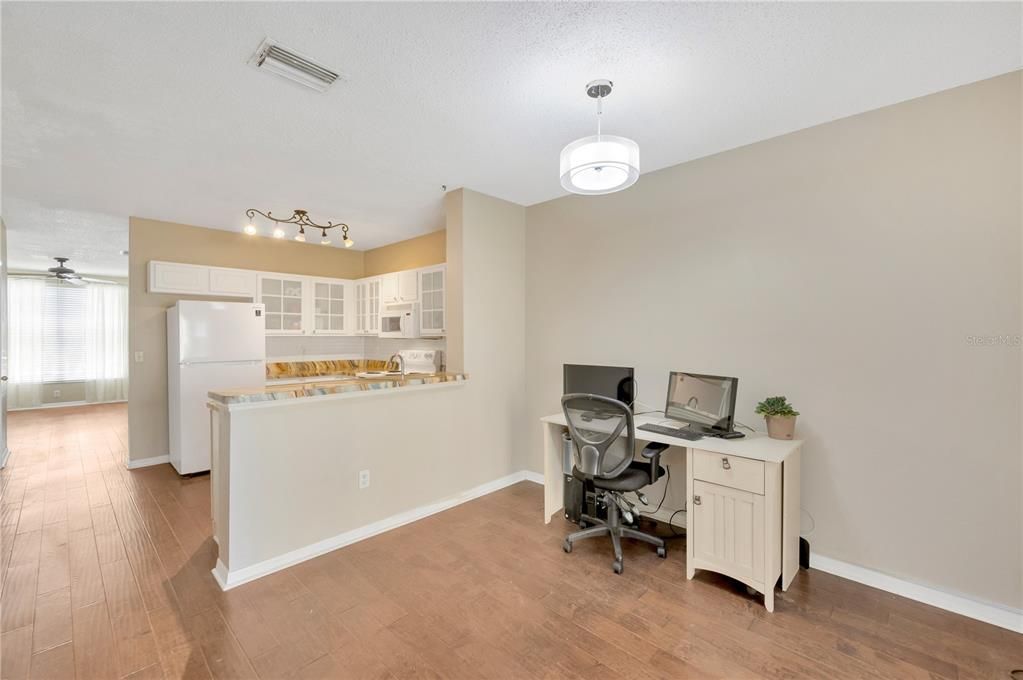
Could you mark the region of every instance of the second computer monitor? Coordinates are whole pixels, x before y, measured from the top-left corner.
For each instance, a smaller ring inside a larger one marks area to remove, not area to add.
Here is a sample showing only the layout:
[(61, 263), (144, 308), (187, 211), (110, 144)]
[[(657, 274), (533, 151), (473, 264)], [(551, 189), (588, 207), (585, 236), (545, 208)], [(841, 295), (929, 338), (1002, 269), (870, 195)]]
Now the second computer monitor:
[(623, 402), (631, 408), (635, 399), (635, 384), (633, 367), (619, 367), (586, 365), (564, 364), (564, 376), (563, 389), (565, 394), (574, 393), (583, 393), (609, 397)]
[(665, 412), (666, 417), (688, 423), (696, 427), (724, 431), (732, 431), (734, 424), (734, 415), (738, 378), (681, 372), (670, 372)]

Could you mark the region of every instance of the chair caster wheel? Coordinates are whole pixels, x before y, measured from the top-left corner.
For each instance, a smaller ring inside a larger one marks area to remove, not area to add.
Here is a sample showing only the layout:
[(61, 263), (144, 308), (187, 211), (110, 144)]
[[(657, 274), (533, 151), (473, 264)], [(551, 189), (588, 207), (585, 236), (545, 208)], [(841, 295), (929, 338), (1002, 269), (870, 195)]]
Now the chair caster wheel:
[(746, 586), (746, 591), (749, 596), (753, 597), (757, 595), (758, 591), (753, 588), (749, 586)]
[(577, 522), (577, 524), (580, 529), (584, 529), (588, 528), (589, 524), (584, 521), (581, 520)]
[(571, 553), (572, 551), (572, 546), (571, 542), (566, 539), (563, 543), (563, 551), (566, 553)]
[(612, 564), (613, 571), (617, 574), (621, 574), (623, 571), (623, 562), (616, 560)]
[(667, 556), (667, 552), (665, 547), (658, 547), (656, 551), (659, 558), (665, 559)]

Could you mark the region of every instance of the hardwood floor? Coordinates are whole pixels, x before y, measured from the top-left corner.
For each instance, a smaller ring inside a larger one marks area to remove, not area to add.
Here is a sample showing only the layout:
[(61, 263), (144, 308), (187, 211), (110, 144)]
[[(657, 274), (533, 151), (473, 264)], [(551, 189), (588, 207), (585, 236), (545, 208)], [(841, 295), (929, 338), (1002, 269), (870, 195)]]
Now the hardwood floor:
[(778, 594), (773, 616), (729, 579), (706, 574), (686, 582), (683, 543), (673, 540), (667, 561), (642, 545), (628, 544), (623, 576), (610, 572), (610, 546), (601, 540), (579, 543), (570, 556), (559, 548), (567, 523), (541, 523), (542, 487), (526, 482), (224, 593), (214, 584), (208, 476), (180, 479), (168, 465), (128, 472), (124, 467), (127, 433), (125, 406), (112, 405), (11, 413), (9, 439), (14, 455), (0, 477), (4, 490), (0, 505), (2, 601), (0, 649), (2, 678), (510, 678), (1008, 678), (1010, 668), (1023, 668), (1023, 636), (815, 571), (801, 571), (789, 592)]

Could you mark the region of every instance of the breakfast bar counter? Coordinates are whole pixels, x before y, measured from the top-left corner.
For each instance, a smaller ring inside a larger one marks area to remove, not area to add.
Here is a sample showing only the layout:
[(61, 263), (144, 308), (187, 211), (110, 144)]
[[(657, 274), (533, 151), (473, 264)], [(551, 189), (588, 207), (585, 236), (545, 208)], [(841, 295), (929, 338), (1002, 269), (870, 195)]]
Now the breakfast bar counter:
[(224, 590), (405, 522), (415, 512), (459, 496), (465, 485), (451, 470), (474, 474), (470, 479), (489, 479), (485, 468), (477, 463), (464, 446), (449, 446), (453, 432), (465, 431), (464, 414), (473, 398), (467, 373), (445, 371), (443, 366), (409, 360), (404, 375), (398, 365), (379, 360), (282, 362), (269, 364), (264, 387), (211, 390), (206, 398), (210, 414), (212, 514), (219, 559), (213, 575)]
[(212, 406), (221, 405), (225, 406), (258, 404), (303, 398), (344, 395), (355, 396), (362, 393), (384, 390), (417, 388), (446, 386), (465, 382), (469, 377), (463, 373), (441, 373), (419, 374), (412, 373), (403, 377), (399, 375), (369, 378), (350, 376), (324, 376), (320, 379), (297, 383), (270, 384), (262, 388), (233, 389), (213, 391), (208, 394)]

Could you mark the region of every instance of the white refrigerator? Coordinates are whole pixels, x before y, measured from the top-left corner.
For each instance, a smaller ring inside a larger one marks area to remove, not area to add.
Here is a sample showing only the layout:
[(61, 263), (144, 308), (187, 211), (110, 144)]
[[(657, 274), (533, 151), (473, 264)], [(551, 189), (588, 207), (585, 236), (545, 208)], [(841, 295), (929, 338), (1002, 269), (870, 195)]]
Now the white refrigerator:
[(170, 462), (180, 475), (209, 471), (211, 456), (211, 418), (207, 407), (208, 391), (237, 388), (262, 388), (265, 384), (265, 352), (264, 305), (236, 302), (179, 301), (167, 311), (168, 351), (168, 385)]

